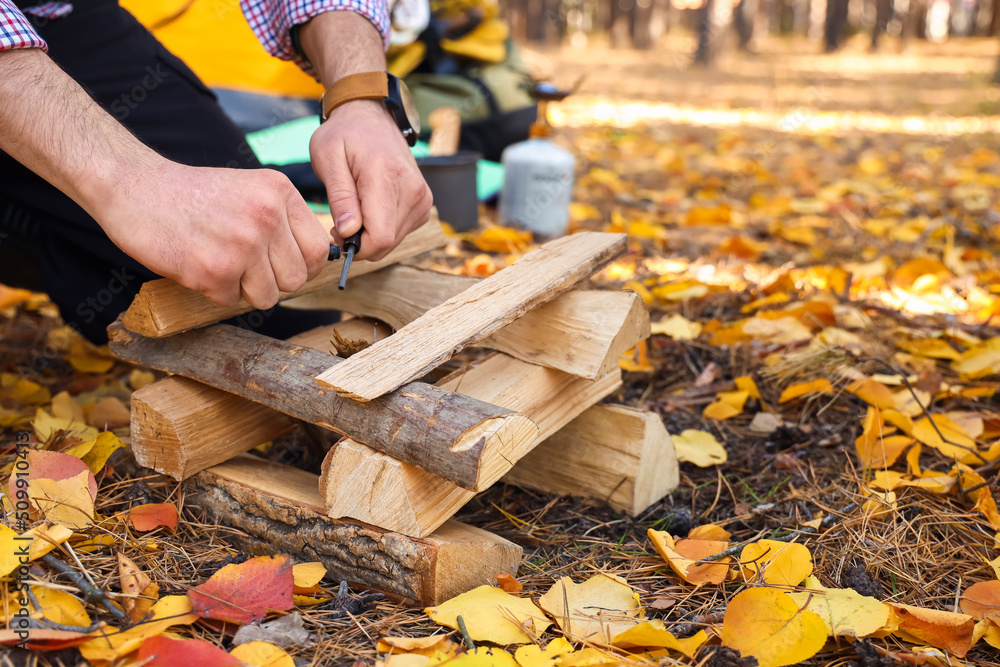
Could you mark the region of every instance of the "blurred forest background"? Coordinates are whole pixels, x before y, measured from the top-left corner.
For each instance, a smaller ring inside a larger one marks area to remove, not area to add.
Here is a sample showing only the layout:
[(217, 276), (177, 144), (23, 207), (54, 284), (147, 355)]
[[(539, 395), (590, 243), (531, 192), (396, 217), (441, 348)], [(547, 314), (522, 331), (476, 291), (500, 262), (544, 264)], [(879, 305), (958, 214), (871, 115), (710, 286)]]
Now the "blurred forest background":
[(674, 37), (692, 41), (690, 56), (697, 64), (712, 65), (723, 51), (753, 55), (772, 37), (803, 38), (817, 45), (815, 50), (830, 53), (840, 50), (848, 39), (872, 51), (902, 52), (918, 43), (942, 44), (949, 41), (973, 38), (995, 38), (1000, 34), (1000, 0), (500, 0), (516, 40), (524, 44), (585, 47), (596, 43), (609, 44), (613, 48), (653, 49)]

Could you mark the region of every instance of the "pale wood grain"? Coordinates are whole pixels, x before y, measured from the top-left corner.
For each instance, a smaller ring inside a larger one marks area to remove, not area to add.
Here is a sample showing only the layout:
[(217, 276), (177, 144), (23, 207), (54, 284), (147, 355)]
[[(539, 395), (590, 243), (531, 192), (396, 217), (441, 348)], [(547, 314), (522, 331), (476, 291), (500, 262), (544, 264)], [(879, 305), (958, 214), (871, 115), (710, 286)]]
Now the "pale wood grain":
[[(477, 343), (481, 347), (491, 348), (528, 362), (557, 369), (589, 379), (601, 377), (615, 367), (621, 354), (649, 336), (649, 313), (638, 294), (630, 291), (596, 291), (572, 290), (534, 309)], [(342, 291), (333, 286), (286, 302), (284, 306), (305, 309), (338, 310), (379, 319), (398, 329), (421, 317), (424, 313), (478, 283), (480, 279), (444, 274), (408, 266), (396, 265), (362, 277), (354, 282), (351, 289)]]
[(109, 346), (118, 359), (182, 375), (336, 432), (353, 437), (395, 457), (431, 471), (473, 491), (483, 488), (481, 481), (495, 470), (495, 450), (506, 450), (514, 443), (533, 442), (538, 430), (528, 418), (490, 404), (423, 383), (413, 382), (373, 402), (358, 403), (316, 386), (315, 375), (337, 361), (338, 357), (227, 325), (216, 325), (164, 338), (148, 338), (132, 333), (117, 323), (109, 326)]
[[(392, 458), (347, 438), (334, 446), (324, 460), (320, 483), (326, 511), (332, 517), (348, 517), (417, 537), (429, 534), (451, 517), (476, 494), (442, 478)], [(526, 455), (537, 442), (551, 435), (586, 409), (617, 389), (621, 383), (621, 373), (617, 368), (599, 380), (588, 380), (562, 372), (533, 365), (502, 354), (496, 354), (441, 381), (441, 386), (514, 410), (531, 418), (539, 427), (539, 440), (526, 446), (507, 449), (497, 461), (496, 474), (488, 479), (497, 479), (517, 461)]]
[[(132, 303), (122, 316), (122, 323), (131, 331), (150, 337), (162, 337), (221, 321), (255, 309), (244, 301), (232, 307), (216, 306), (200, 293), (165, 278), (144, 283)], [(348, 289), (352, 289), (352, 279), (445, 245), (446, 240), (437, 217), (408, 235), (400, 244), (382, 260), (354, 262), (349, 271)], [(338, 283), (342, 267), (341, 261), (327, 263), (320, 275), (293, 293), (281, 293), (282, 300), (305, 294)]]
[(467, 346), (481, 340), (536, 306), (551, 300), (604, 266), (625, 251), (625, 235), (583, 232), (549, 242), (502, 270), (463, 291), (399, 330), (392, 336), (318, 375), (319, 384), (357, 401), (371, 401), (421, 376)]
[(598, 405), (589, 409), (525, 455), (503, 478), (504, 482), (544, 492), (587, 497), (605, 501), (635, 517), (676, 488), (679, 482), (678, 465), (672, 441), (658, 415), (626, 406), (614, 405)]
[(324, 515), (316, 475), (246, 455), (199, 473), (189, 481), (185, 503), (206, 509), (215, 519), (239, 530), (233, 539), (242, 548), (260, 556), (284, 552), (304, 561), (322, 561), (331, 579), (348, 581), (358, 588), (371, 588), (422, 606), (435, 605), (478, 586), (495, 582), (494, 574), (516, 574), (522, 553), (521, 547), (490, 533), (452, 520), (424, 539), (415, 539), (357, 522), (332, 520)]

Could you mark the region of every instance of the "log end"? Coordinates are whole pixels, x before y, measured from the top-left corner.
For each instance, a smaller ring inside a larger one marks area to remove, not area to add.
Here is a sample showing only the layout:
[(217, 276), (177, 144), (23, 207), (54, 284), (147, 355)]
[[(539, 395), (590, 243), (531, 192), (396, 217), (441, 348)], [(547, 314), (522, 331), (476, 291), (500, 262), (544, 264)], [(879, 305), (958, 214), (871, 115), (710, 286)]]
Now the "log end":
[(478, 492), (486, 489), (502, 477), (530, 448), (538, 436), (539, 428), (531, 419), (515, 412), (488, 419), (468, 430), (450, 447), (453, 452), (463, 451), (482, 444), (479, 466), (474, 490)]
[[(170, 419), (161, 414), (154, 406), (144, 400), (143, 389), (133, 393), (131, 404), (131, 449), (138, 464), (180, 481), (184, 479), (186, 459), (179, 435)], [(155, 385), (149, 385), (155, 390)]]
[(609, 346), (603, 362), (598, 373), (598, 378), (619, 367), (619, 358), (626, 352), (634, 347), (640, 342), (649, 338), (651, 334), (651, 328), (649, 311), (639, 295), (633, 292), (628, 292), (631, 298), (628, 302), (627, 310), (621, 321), (621, 325), (617, 334)]
[[(128, 330), (146, 336), (154, 337), (162, 335), (157, 325), (153, 307), (150, 300), (150, 283), (143, 283), (129, 308), (121, 315), (119, 322)], [(109, 326), (109, 338), (112, 330)]]

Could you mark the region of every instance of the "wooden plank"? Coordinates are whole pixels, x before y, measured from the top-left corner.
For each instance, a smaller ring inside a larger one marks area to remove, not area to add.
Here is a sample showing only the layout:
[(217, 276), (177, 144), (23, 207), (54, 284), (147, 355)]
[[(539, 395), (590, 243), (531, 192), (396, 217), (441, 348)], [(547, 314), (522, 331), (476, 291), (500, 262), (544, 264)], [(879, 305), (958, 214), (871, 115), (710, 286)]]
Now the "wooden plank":
[[(320, 486), (327, 515), (337, 518), (351, 518), (417, 537), (433, 532), (474, 496), (473, 492), (347, 438), (331, 449), (323, 463)], [(552, 369), (537, 366), (500, 354), (496, 354), (444, 379), (441, 386), (514, 410), (531, 418), (539, 426), (539, 439), (545, 439), (589, 407), (621, 386), (621, 374), (618, 368), (599, 380), (588, 380)], [(505, 458), (512, 464), (529, 452), (534, 443), (530, 443), (527, 447), (507, 450)]]
[(494, 574), (516, 574), (522, 553), (521, 547), (485, 531), (452, 520), (424, 539), (415, 539), (356, 522), (332, 520), (324, 515), (315, 474), (245, 455), (199, 473), (189, 481), (185, 502), (206, 509), (215, 519), (242, 531), (236, 540), (240, 547), (258, 555), (287, 553), (306, 561), (321, 561), (326, 567), (330, 577), (351, 582), (355, 587), (375, 589), (422, 606), (435, 605), (478, 586), (495, 582)]
[[(479, 342), (479, 346), (497, 350), (524, 361), (553, 368), (590, 379), (602, 377), (616, 367), (620, 355), (650, 335), (649, 314), (640, 297), (632, 291), (593, 291), (571, 290), (536, 308)], [(476, 278), (449, 275), (408, 266), (396, 265), (362, 277), (352, 284), (353, 289), (343, 291), (330, 287), (288, 301), (283, 305), (294, 308), (342, 311), (379, 319), (398, 329), (415, 320), (428, 311), (479, 282)]]
[[(122, 323), (131, 331), (150, 337), (160, 337), (215, 323), (255, 309), (244, 301), (232, 307), (216, 306), (200, 293), (184, 287), (168, 278), (145, 282), (122, 318)], [(437, 217), (410, 234), (398, 246), (383, 259), (375, 262), (355, 261), (348, 272), (351, 279), (377, 270), (442, 246), (447, 242)], [(281, 293), (282, 300), (311, 292), (338, 283), (342, 267), (341, 262), (329, 262), (318, 276), (293, 293)]]
[(388, 338), (320, 374), (317, 379), (321, 385), (357, 401), (371, 401), (421, 376), (465, 347), (482, 339), (519, 317), (532, 308), (552, 299), (588, 277), (626, 250), (625, 235), (582, 232), (549, 242), (509, 266), (432, 309)]
[(369, 403), (358, 403), (316, 386), (315, 375), (340, 360), (335, 356), (228, 325), (212, 325), (200, 330), (157, 339), (138, 336), (116, 323), (109, 327), (109, 346), (118, 359), (182, 375), (353, 438), (475, 491), (484, 488), (484, 480), (505, 466), (504, 453), (534, 440), (538, 429), (529, 419), (517, 413), (424, 383), (414, 382)]
[[(297, 421), (287, 415), (185, 377), (175, 375), (164, 378), (133, 393), (131, 400), (131, 448), (138, 463), (180, 481), (208, 467), (224, 462), (290, 430)], [(330, 349), (333, 331), (350, 340), (364, 339), (373, 342), (377, 331), (379, 339), (392, 333), (387, 326), (362, 318), (355, 318), (326, 327), (321, 327), (292, 338), (289, 342), (318, 349)]]
[(605, 501), (635, 517), (676, 488), (679, 482), (678, 465), (672, 441), (658, 415), (634, 408), (618, 405), (595, 405), (526, 454), (503, 478), (504, 482), (548, 493), (588, 497)]

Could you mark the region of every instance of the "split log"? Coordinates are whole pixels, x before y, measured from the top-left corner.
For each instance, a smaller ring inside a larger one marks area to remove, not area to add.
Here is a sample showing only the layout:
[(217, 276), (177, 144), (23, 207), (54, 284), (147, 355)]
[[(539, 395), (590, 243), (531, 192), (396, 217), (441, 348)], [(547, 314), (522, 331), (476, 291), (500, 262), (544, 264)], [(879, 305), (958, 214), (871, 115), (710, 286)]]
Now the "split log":
[[(630, 291), (590, 291), (572, 290), (530, 311), (476, 344), (497, 350), (524, 361), (553, 368), (590, 379), (602, 377), (617, 367), (619, 356), (650, 335), (648, 310), (638, 295)], [(379, 319), (398, 329), (421, 317), (424, 313), (480, 282), (477, 278), (449, 275), (397, 264), (353, 281), (351, 289), (341, 291), (332, 286), (286, 302), (285, 307), (322, 310), (337, 310)]]
[(658, 415), (626, 406), (614, 405), (597, 405), (586, 411), (524, 456), (503, 479), (504, 482), (548, 493), (588, 497), (605, 501), (615, 508), (636, 516), (671, 492), (679, 483), (678, 464), (671, 439)]
[[(245, 301), (231, 307), (216, 306), (200, 293), (184, 287), (168, 278), (145, 282), (122, 318), (125, 328), (145, 336), (161, 337), (221, 321), (255, 309)], [(446, 240), (437, 217), (408, 235), (398, 246), (383, 259), (374, 262), (360, 261), (353, 263), (349, 271), (350, 279), (372, 272), (444, 245)], [(342, 265), (338, 262), (329, 262), (318, 276), (293, 293), (282, 293), (281, 299), (292, 298), (339, 282)]]
[[(334, 446), (324, 460), (320, 481), (326, 514), (336, 518), (351, 518), (417, 537), (429, 534), (451, 517), (476, 494), (445, 479), (390, 457), (360, 443), (347, 439)], [(500, 354), (496, 354), (445, 379), (439, 385), (521, 413), (532, 419), (539, 427), (539, 439), (548, 437), (589, 407), (621, 386), (621, 372), (617, 369), (598, 380), (587, 380), (558, 371), (537, 366)], [(512, 464), (524, 456), (536, 443), (532, 442), (522, 449), (509, 451), (508, 456)]]
[(415, 539), (356, 522), (332, 520), (324, 515), (315, 474), (246, 455), (199, 473), (187, 484), (198, 493), (188, 493), (185, 503), (206, 509), (214, 518), (243, 532), (236, 539), (238, 546), (259, 556), (285, 552), (305, 561), (322, 561), (330, 577), (352, 583), (355, 587), (375, 589), (422, 606), (435, 605), (478, 586), (495, 582), (494, 574), (516, 574), (522, 553), (521, 547), (485, 531), (452, 520), (424, 539)]
[(591, 275), (626, 250), (625, 234), (582, 232), (549, 242), (514, 263), (427, 312), (386, 339), (330, 368), (316, 378), (321, 385), (357, 401), (371, 401), (421, 376), (465, 347), (481, 340), (535, 307), (549, 301)]
[[(224, 462), (290, 430), (297, 422), (287, 415), (185, 377), (174, 375), (162, 379), (132, 393), (131, 449), (138, 463), (180, 481), (208, 467)], [(392, 333), (385, 325), (367, 319), (355, 318), (326, 327), (321, 327), (293, 337), (289, 342), (321, 350), (331, 348), (331, 337), (335, 331), (350, 341), (362, 339), (373, 342)]]
[(347, 435), (400, 459), (430, 471), (470, 490), (481, 490), (510, 468), (507, 452), (520, 450), (537, 436), (537, 428), (526, 416), (424, 383), (413, 382), (388, 395), (362, 405), (316, 386), (315, 375), (341, 360), (335, 356), (228, 325), (217, 325), (164, 338), (148, 338), (132, 333), (116, 322), (109, 327), (109, 346), (116, 357), (132, 363), (182, 375), (341, 434)]

